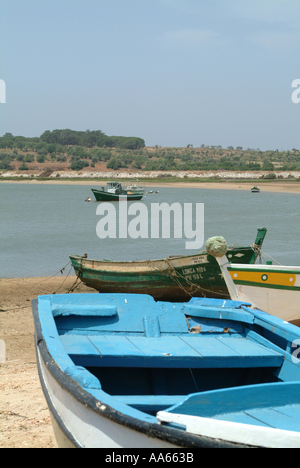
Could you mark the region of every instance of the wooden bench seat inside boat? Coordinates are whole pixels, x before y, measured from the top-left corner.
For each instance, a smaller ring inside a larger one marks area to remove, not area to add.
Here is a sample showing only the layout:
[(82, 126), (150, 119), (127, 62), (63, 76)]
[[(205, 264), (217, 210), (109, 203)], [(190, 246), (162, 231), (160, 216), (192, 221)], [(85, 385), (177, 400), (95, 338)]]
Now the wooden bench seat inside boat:
[(119, 401), (142, 411), (152, 411), (154, 412), (161, 411), (181, 403), (186, 399), (186, 395), (115, 395), (114, 397)]
[(283, 362), (283, 355), (273, 350), (267, 348), (240, 335), (210, 336), (203, 337), (198, 334), (189, 334), (178, 336), (162, 336), (158, 338), (132, 335), (120, 336), (112, 334), (102, 335), (81, 335), (65, 334), (60, 336), (64, 349), (76, 365), (87, 367), (147, 367), (162, 368), (166, 367), (183, 368), (267, 368), (280, 367)]

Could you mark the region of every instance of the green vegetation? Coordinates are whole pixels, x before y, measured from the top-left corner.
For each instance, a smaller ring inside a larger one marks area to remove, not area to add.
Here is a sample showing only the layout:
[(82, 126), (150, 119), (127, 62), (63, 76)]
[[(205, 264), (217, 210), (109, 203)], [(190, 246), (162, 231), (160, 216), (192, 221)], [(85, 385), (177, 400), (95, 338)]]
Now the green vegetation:
[(287, 151), (270, 150), (265, 152), (255, 149), (230, 146), (226, 149), (219, 146), (207, 146), (203, 145), (197, 149), (190, 144), (185, 148), (176, 148), (146, 147), (143, 139), (135, 137), (125, 137), (107, 136), (101, 131), (76, 131), (65, 129), (63, 130), (45, 131), (40, 137), (28, 138), (21, 136), (14, 136), (10, 133), (6, 133), (0, 140), (0, 170), (40, 170), (48, 168), (55, 168), (55, 170), (70, 170), (79, 171), (86, 167), (95, 168), (95, 170), (107, 170), (178, 171), (237, 171), (241, 172), (254, 171), (265, 171), (270, 172), (266, 178), (277, 178), (273, 171), (300, 171), (300, 150), (294, 148)]
[(68, 129), (63, 130), (45, 131), (40, 138), (45, 143), (54, 145), (70, 146), (68, 145), (77, 146), (81, 146), (89, 148), (96, 147), (115, 147), (129, 149), (136, 149), (145, 147), (145, 142), (141, 138), (131, 137), (123, 137), (113, 136), (109, 137), (99, 130), (95, 131), (75, 131)]

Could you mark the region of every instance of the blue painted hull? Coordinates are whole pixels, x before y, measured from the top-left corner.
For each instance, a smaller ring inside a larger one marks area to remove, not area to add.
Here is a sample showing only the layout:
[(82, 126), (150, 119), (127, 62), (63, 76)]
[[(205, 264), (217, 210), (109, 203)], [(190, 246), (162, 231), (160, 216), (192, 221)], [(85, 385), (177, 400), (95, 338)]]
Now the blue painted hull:
[(53, 419), (53, 425), (60, 446), (143, 448), (186, 448), (199, 447), (300, 446), (300, 370), (297, 343), (300, 338), (299, 329), (261, 311), (248, 309), (248, 305), (239, 302), (208, 299), (192, 299), (188, 304), (156, 302), (150, 296), (117, 294), (76, 294), (66, 295), (42, 296), (32, 303), (36, 333), (36, 349), (41, 382)]

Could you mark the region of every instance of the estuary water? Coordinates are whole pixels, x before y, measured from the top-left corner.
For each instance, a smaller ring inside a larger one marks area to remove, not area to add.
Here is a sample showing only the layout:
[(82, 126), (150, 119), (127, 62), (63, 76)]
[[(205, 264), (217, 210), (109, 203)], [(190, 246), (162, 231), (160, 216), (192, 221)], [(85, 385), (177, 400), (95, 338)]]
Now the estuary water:
[[(224, 236), (228, 244), (253, 245), (256, 236), (257, 228), (266, 227), (268, 231), (262, 251), (283, 265), (300, 265), (300, 218), (299, 213), (300, 195), (265, 192), (256, 195), (246, 191), (190, 188), (173, 188), (149, 187), (145, 190), (158, 190), (160, 193), (146, 194), (141, 202), (148, 208), (149, 238), (120, 238), (116, 229), (116, 238), (99, 239), (96, 229), (99, 222), (103, 217), (96, 213), (99, 203), (95, 202), (90, 188), (97, 188), (98, 184), (84, 185), (58, 185), (15, 183), (0, 183), (0, 278), (51, 276), (69, 263), (69, 255), (82, 255), (87, 252), (89, 258), (99, 259), (128, 260), (164, 258), (171, 255), (189, 255), (205, 249), (205, 245), (196, 250), (186, 250), (186, 239), (183, 232), (182, 238), (174, 238), (173, 217), (171, 221), (170, 238), (162, 238), (162, 231), (157, 239), (151, 238), (151, 204), (158, 203), (180, 203), (184, 213), (184, 203), (192, 204), (192, 216), (196, 217), (196, 203), (204, 203), (204, 239), (215, 236)], [(116, 219), (118, 224), (118, 212), (120, 204), (115, 201)], [(128, 223), (137, 216), (128, 215)], [(92, 202), (85, 202), (87, 197), (92, 197)], [(197, 223), (194, 218), (194, 230)], [(263, 262), (270, 259), (266, 257)]]

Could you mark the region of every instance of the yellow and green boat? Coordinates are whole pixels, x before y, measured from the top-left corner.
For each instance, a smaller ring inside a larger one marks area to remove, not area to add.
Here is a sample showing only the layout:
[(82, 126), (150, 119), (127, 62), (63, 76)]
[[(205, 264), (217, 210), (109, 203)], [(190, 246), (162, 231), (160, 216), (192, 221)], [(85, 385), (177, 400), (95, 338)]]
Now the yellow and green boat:
[[(186, 256), (173, 256), (158, 260), (129, 261), (123, 262), (89, 259), (82, 256), (70, 256), (71, 262), (77, 276), (88, 286), (101, 292), (112, 293), (126, 293), (149, 294), (157, 300), (170, 301), (184, 301), (191, 297), (206, 297), (229, 298), (229, 293), (218, 263), (216, 258), (204, 251), (197, 254)], [(267, 232), (266, 227), (258, 230), (254, 244), (247, 247), (239, 246), (229, 247), (226, 255), (230, 262), (246, 264), (254, 264), (258, 256)]]
[(300, 325), (300, 266), (266, 265), (246, 265), (233, 263), (222, 267), (222, 271), (232, 299), (234, 300), (250, 302), (253, 306), (278, 317), (285, 321)]

